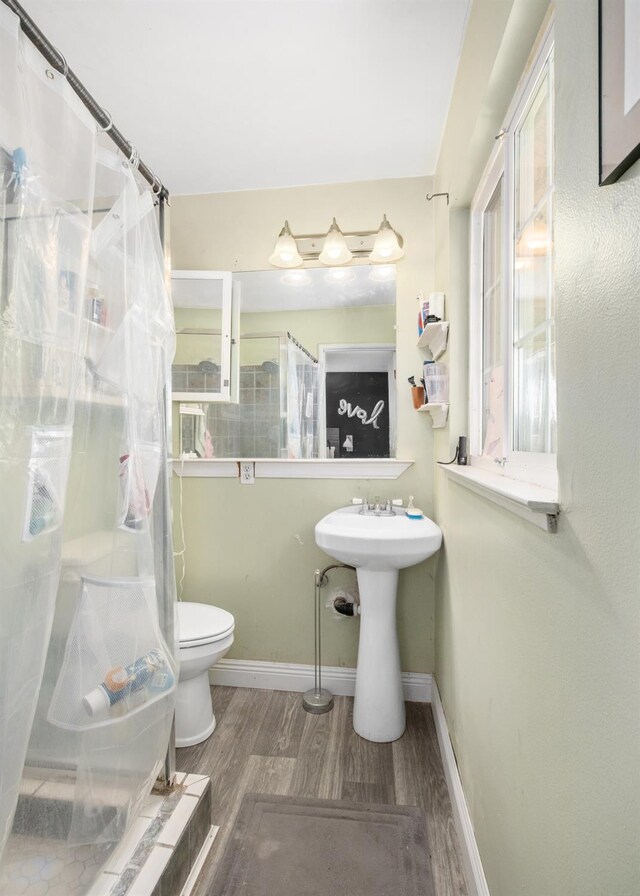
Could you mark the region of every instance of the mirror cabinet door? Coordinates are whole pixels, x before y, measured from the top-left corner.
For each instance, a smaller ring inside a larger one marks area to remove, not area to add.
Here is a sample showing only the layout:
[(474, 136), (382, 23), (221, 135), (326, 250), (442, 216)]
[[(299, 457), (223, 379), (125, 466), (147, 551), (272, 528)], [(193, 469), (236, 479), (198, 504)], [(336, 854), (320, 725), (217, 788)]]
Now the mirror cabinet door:
[(232, 322), (238, 317), (233, 312), (233, 289), (231, 272), (205, 271), (172, 271), (172, 294), (176, 325), (176, 352), (172, 368), (172, 396), (175, 401), (228, 402), (232, 400), (233, 393), (237, 394), (237, 383), (232, 390)]

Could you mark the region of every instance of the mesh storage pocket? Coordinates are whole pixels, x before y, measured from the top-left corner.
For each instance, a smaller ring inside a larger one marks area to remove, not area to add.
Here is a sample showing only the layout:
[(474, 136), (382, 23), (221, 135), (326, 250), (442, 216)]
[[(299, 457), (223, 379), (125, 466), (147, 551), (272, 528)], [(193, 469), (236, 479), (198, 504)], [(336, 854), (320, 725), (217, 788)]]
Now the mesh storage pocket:
[(94, 577), (83, 577), (81, 592), (67, 641), (59, 676), (47, 716), (51, 723), (68, 729), (81, 730), (111, 724), (142, 710), (171, 693), (175, 689), (176, 664), (161, 633), (158, 621), (155, 582), (153, 578), (135, 579), (102, 579)]
[(52, 531), (58, 527), (62, 520), (71, 452), (72, 436), (72, 427), (31, 427), (31, 445), (22, 540), (30, 541), (40, 534)]
[(120, 457), (121, 504), (119, 513), (118, 526), (129, 531), (139, 531), (145, 529), (151, 511), (160, 469), (161, 453), (161, 446), (150, 442), (137, 442), (131, 452)]

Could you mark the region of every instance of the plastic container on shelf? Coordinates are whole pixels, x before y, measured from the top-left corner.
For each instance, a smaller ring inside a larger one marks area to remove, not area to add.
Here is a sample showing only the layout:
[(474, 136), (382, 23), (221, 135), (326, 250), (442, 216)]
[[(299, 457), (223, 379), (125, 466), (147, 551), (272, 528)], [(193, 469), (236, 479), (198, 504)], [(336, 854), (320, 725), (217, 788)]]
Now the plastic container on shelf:
[(446, 365), (432, 361), (425, 361), (423, 367), (423, 374), (424, 378), (427, 403), (447, 403), (449, 399), (449, 380)]

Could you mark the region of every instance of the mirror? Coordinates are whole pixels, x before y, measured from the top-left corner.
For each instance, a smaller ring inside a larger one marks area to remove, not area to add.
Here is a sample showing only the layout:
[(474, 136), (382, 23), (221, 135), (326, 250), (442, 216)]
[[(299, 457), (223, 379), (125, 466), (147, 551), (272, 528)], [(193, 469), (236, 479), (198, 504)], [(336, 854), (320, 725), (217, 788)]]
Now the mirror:
[[(180, 453), (184, 457), (232, 458), (388, 457), (394, 456), (395, 430), (395, 321), (396, 265), (343, 267), (234, 273), (241, 299), (239, 354), (239, 402), (228, 404), (198, 399), (198, 406), (183, 406), (179, 418)], [(353, 450), (342, 446), (341, 427), (335, 425), (335, 412), (347, 422)], [(331, 426), (327, 427), (326, 404), (330, 395), (338, 401), (337, 409), (330, 409)], [(341, 377), (334, 387), (331, 381), (335, 374)], [(195, 396), (180, 396), (182, 400), (194, 401)], [(381, 438), (380, 426), (387, 426)]]
[(204, 402), (228, 401), (230, 397), (230, 368), (232, 337), (232, 275), (228, 272), (204, 271), (172, 271), (172, 293), (176, 330), (176, 350), (172, 366), (172, 396), (174, 401), (189, 401), (196, 397)]

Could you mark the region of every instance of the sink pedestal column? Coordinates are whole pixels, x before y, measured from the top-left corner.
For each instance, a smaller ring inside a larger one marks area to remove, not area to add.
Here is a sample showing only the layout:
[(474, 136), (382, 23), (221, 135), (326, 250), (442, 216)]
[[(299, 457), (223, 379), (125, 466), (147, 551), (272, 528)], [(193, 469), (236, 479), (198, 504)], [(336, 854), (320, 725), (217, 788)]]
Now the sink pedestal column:
[(357, 575), (360, 597), (361, 617), (354, 708), (354, 730), (362, 737), (373, 742), (388, 742), (396, 740), (403, 734), (405, 727), (405, 714), (396, 624), (396, 602), (398, 570), (370, 570), (358, 568)]

